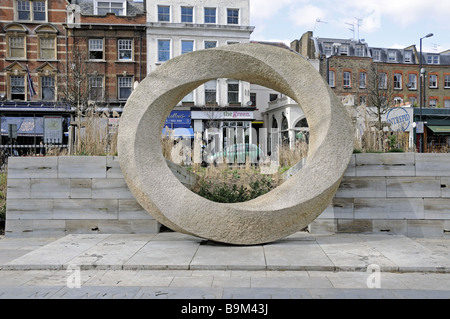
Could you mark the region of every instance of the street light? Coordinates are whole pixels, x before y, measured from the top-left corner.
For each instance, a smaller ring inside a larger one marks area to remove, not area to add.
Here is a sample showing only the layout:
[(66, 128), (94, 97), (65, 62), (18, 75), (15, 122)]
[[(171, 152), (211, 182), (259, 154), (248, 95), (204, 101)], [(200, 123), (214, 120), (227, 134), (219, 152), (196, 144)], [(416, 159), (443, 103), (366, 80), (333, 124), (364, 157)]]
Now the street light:
[(419, 62), (420, 66), (419, 69), (420, 85), (419, 89), (420, 99), (420, 124), (421, 130), (419, 134), (420, 134), (420, 151), (422, 154), (423, 150), (423, 140), (424, 128), (422, 116), (422, 110), (424, 101), (423, 98), (424, 82), (425, 70), (422, 69), (422, 40), (433, 36), (433, 33), (430, 33), (425, 36), (421, 38), (420, 39), (420, 55)]

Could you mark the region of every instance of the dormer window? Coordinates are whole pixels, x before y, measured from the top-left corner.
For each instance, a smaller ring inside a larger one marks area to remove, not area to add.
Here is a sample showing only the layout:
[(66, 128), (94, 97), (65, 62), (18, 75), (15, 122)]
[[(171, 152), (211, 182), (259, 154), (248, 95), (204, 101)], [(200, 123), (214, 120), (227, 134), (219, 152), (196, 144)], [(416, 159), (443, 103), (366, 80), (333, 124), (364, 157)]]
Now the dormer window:
[(364, 46), (360, 45), (357, 45), (356, 48), (355, 52), (356, 56), (360, 57), (364, 57)]
[(373, 59), (376, 63), (377, 62), (381, 61), (381, 50), (375, 49), (377, 50), (373, 50)]
[(324, 52), (325, 56), (329, 57), (332, 56), (332, 45), (328, 43), (325, 43), (324, 46)]
[(404, 56), (404, 62), (407, 63), (411, 63), (412, 61), (412, 52), (410, 51), (405, 51)]
[(397, 62), (397, 52), (395, 51), (388, 51), (388, 62)]
[(429, 54), (427, 57), (427, 64), (439, 64), (439, 55), (435, 55)]
[(340, 50), (340, 54), (344, 56), (347, 56), (348, 54), (348, 49), (349, 49), (348, 45), (343, 45), (345, 44), (341, 45)]
[(105, 15), (108, 13), (113, 13), (118, 16), (121, 16), (126, 15), (126, 1), (121, 0), (109, 1), (99, 1), (95, 0), (95, 14), (100, 15)]

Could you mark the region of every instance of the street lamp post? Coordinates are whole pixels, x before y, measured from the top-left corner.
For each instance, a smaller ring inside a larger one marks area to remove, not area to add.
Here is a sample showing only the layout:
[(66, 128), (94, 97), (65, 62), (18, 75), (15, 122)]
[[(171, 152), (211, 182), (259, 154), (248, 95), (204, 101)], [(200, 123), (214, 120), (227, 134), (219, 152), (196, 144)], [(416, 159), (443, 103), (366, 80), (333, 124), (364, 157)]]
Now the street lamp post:
[(420, 126), (419, 126), (421, 130), (419, 134), (420, 134), (420, 151), (422, 154), (423, 150), (423, 137), (424, 133), (423, 116), (422, 110), (424, 101), (423, 91), (424, 93), (424, 79), (425, 73), (423, 69), (422, 68), (422, 41), (424, 38), (428, 38), (433, 36), (433, 33), (430, 33), (425, 36), (421, 38), (420, 39), (420, 52), (419, 65), (420, 63), (419, 71), (420, 85), (419, 89), (420, 99), (420, 114), (419, 112), (420, 120)]

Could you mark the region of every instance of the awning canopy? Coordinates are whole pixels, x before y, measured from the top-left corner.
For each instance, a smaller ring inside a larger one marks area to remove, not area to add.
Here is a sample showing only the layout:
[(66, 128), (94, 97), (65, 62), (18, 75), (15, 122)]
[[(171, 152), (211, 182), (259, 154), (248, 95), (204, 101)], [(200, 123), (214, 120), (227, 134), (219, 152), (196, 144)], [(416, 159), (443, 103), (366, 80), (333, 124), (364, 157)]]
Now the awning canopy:
[(7, 124), (15, 124), (17, 127), (17, 136), (41, 136), (44, 134), (43, 123), (43, 117), (1, 117), (1, 135), (8, 135), (9, 128)]
[(450, 135), (450, 126), (428, 126), (429, 129), (433, 131), (434, 134), (439, 135)]

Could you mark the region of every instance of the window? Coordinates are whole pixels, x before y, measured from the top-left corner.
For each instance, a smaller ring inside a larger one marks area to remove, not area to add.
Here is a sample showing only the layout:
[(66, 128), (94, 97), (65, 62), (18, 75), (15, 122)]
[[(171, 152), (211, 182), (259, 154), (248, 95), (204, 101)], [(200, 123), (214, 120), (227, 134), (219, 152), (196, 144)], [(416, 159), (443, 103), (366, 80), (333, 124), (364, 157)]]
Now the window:
[(379, 73), (379, 77), (378, 88), (381, 89), (387, 89), (387, 74), (385, 73)]
[(217, 41), (205, 41), (205, 49), (214, 48), (217, 46)]
[(366, 88), (366, 84), (367, 76), (366, 72), (360, 72), (359, 75), (359, 88), (363, 88), (362, 89)]
[(228, 103), (232, 103), (239, 102), (239, 81), (233, 80), (228, 80)]
[(89, 39), (89, 59), (92, 60), (103, 60), (104, 56), (103, 47), (103, 39)]
[(215, 80), (211, 80), (213, 81), (206, 82), (205, 85), (205, 103), (208, 104), (215, 104), (217, 101), (217, 94), (216, 96), (217, 88), (217, 81)]
[(393, 99), (394, 105), (403, 103), (403, 99), (400, 97), (394, 97), (394, 101)]
[(31, 17), (30, 12), (31, 14), (30, 1), (17, 1), (17, 5), (18, 19), (21, 20), (30, 20)]
[(118, 96), (119, 100), (126, 100), (131, 95), (133, 84), (133, 77), (129, 76), (130, 77), (118, 77)]
[(405, 51), (404, 54), (404, 62), (407, 63), (411, 63), (412, 61), (412, 52), (410, 51)]
[(230, 24), (239, 24), (239, 9), (227, 9), (227, 23)]
[(250, 93), (250, 100), (251, 104), (250, 106), (256, 107), (257, 95), (257, 93)]
[(193, 21), (193, 7), (181, 7), (181, 22), (188, 23), (192, 23)]
[(444, 99), (444, 107), (446, 108), (450, 108), (450, 99)]
[(158, 61), (161, 62), (168, 61), (170, 58), (170, 40), (158, 40)]
[(329, 86), (334, 88), (335, 86), (335, 71), (329, 71)]
[(429, 54), (431, 55), (427, 55), (427, 64), (439, 64), (439, 55), (433, 55)]
[(181, 54), (190, 53), (188, 52), (193, 52), (194, 48), (194, 41), (190, 40), (182, 40), (181, 43)]
[(50, 101), (54, 101), (55, 99), (55, 81), (54, 77), (50, 76), (44, 76), (40, 78), (42, 79), (41, 80), (42, 100)]
[(25, 77), (23, 76), (11, 76), (10, 79), (10, 88), (11, 100), (25, 100)]
[(133, 40), (129, 39), (119, 39), (118, 42), (118, 57), (120, 61), (129, 61), (133, 60)]
[(436, 74), (430, 74), (429, 79), (429, 87), (432, 88), (438, 88), (438, 79)]
[(33, 20), (36, 21), (45, 21), (46, 19), (46, 8), (45, 1), (33, 1)]
[(46, 1), (17, 1), (17, 19), (25, 21), (46, 21), (47, 17), (46, 16)]
[(108, 13), (113, 13), (116, 15), (125, 15), (124, 4), (123, 2), (105, 2), (101, 1), (103, 2), (97, 2), (97, 14), (100, 15), (105, 15)]
[(429, 107), (432, 108), (436, 108), (438, 103), (438, 100), (435, 98), (430, 98), (429, 103)]
[(269, 97), (269, 101), (273, 102), (271, 101), (276, 101), (278, 98), (278, 94), (270, 94)]
[(168, 6), (158, 6), (158, 21), (161, 22), (170, 22), (170, 7)]
[(348, 45), (343, 44), (342, 46), (341, 44), (340, 50), (340, 54), (344, 56), (347, 56), (348, 54)]
[(409, 99), (409, 101), (413, 106), (417, 104), (417, 98), (414, 96), (410, 96)]
[(343, 84), (344, 88), (351, 88), (351, 72), (344, 72), (343, 75)]
[(207, 23), (211, 23), (215, 24), (216, 22), (216, 8), (205, 8), (204, 11), (204, 22)]
[(379, 62), (377, 61), (381, 61), (381, 51), (379, 50), (373, 50), (373, 60)]
[(45, 38), (41, 37), (39, 40), (40, 49), (39, 58), (42, 59), (47, 59), (51, 60), (56, 58), (55, 41), (57, 40), (54, 38)]
[(402, 74), (398, 73), (394, 73), (394, 89), (402, 89)]
[(25, 58), (25, 37), (9, 37), (9, 58)]
[(89, 99), (95, 101), (99, 101), (103, 99), (103, 76), (90, 76), (89, 79)]
[(444, 75), (444, 88), (450, 88), (450, 75)]
[(357, 45), (356, 48), (356, 56), (360, 57), (364, 57), (364, 46), (360, 45)]
[(417, 88), (417, 75), (415, 74), (409, 74), (408, 78), (409, 78), (408, 86), (410, 90), (416, 90)]
[(328, 43), (325, 43), (324, 46), (324, 52), (325, 56), (330, 57), (332, 54), (332, 45)]
[(363, 95), (360, 95), (359, 98), (359, 104), (362, 105), (367, 105), (367, 96)]
[(395, 51), (388, 51), (388, 62), (397, 62), (397, 52)]

